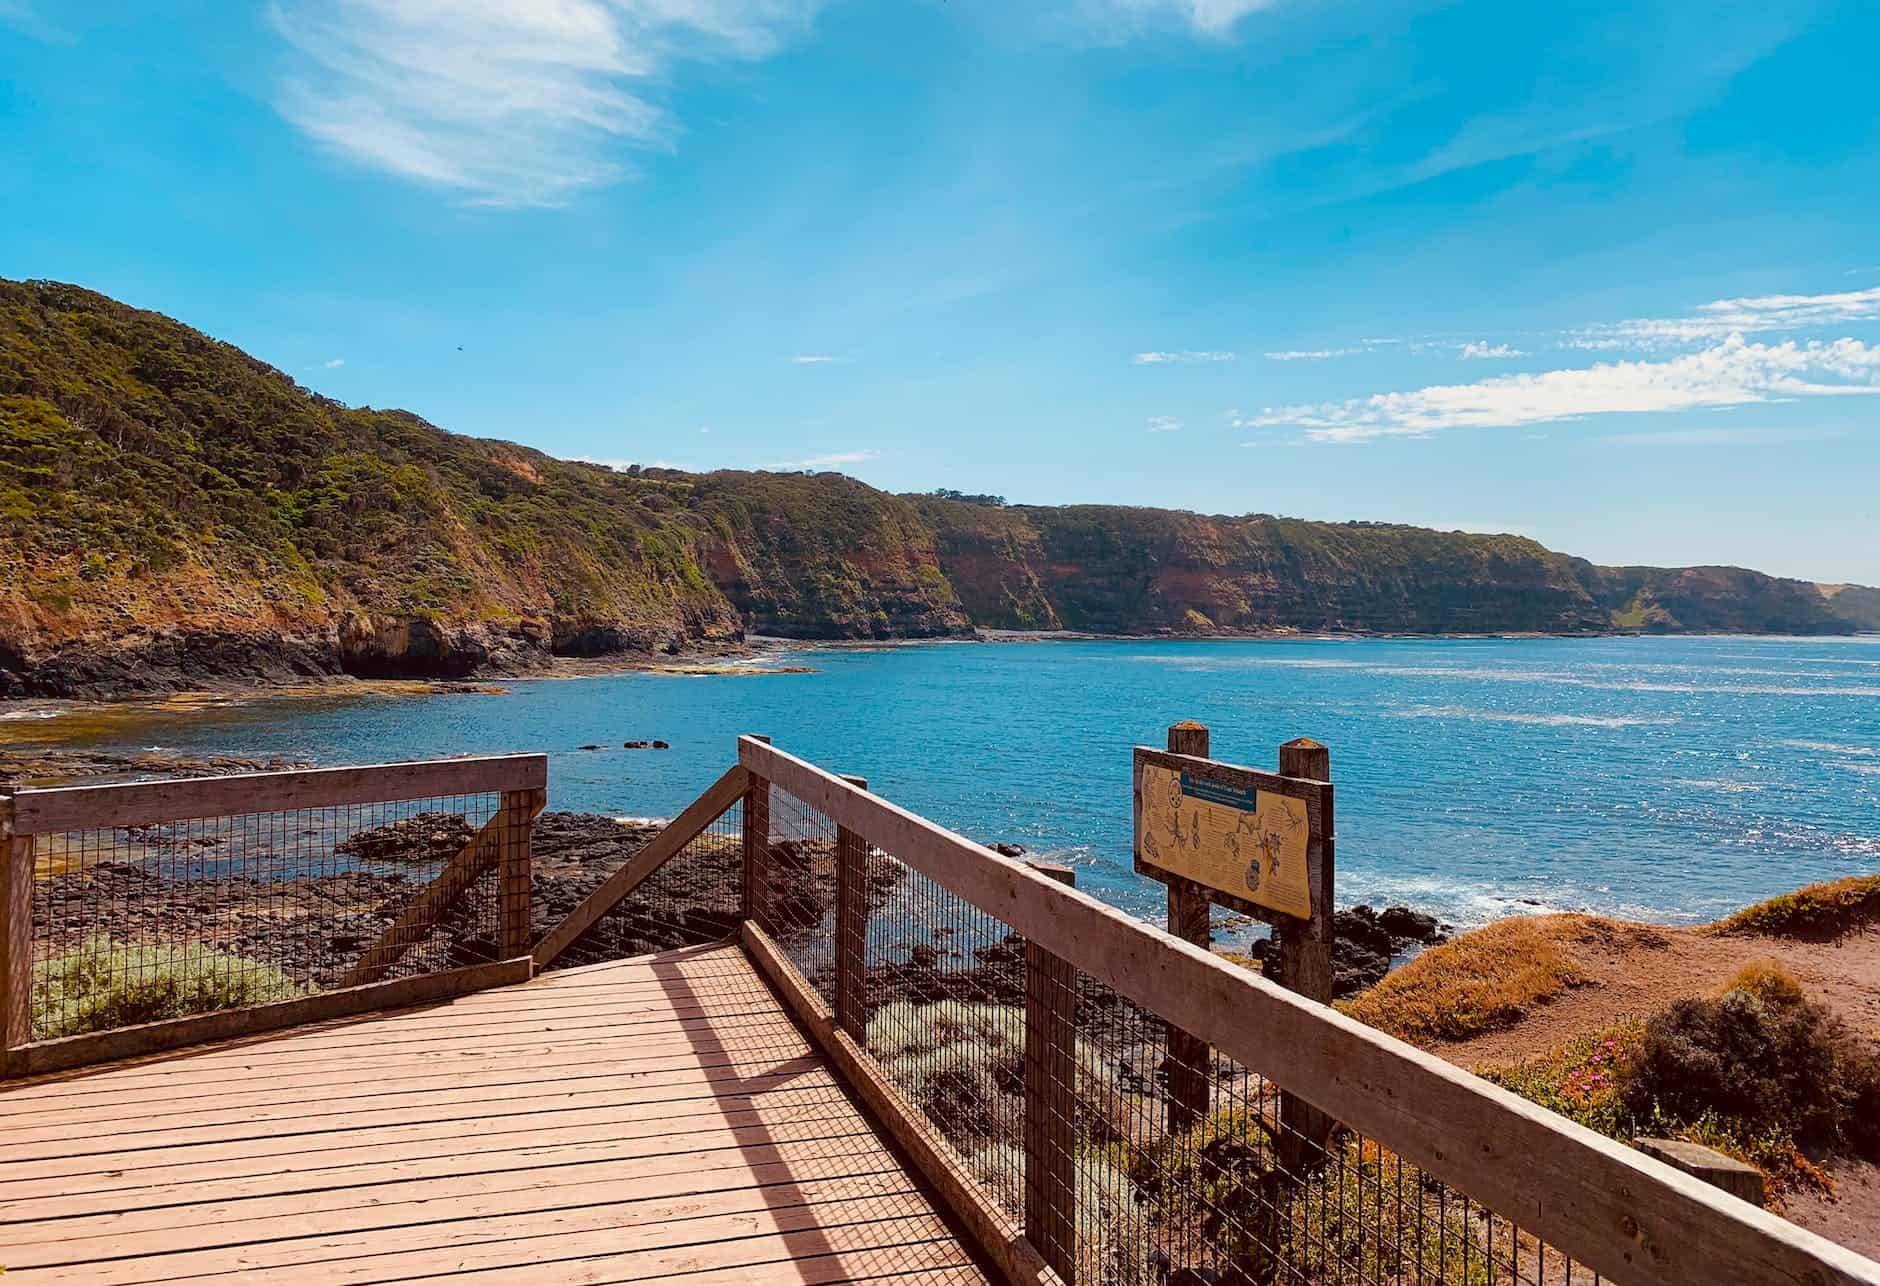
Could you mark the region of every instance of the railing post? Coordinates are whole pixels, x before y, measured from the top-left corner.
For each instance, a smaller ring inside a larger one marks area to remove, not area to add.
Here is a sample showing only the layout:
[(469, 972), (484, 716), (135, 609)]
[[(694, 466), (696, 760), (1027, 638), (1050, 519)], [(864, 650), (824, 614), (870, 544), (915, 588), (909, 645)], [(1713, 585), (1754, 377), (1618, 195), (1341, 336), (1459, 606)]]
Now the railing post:
[[(1170, 1133), (1183, 1133), (1206, 1117), (1211, 1105), (1210, 1069), (1213, 1055), (1209, 1045), (1170, 1024), (1167, 1029), (1167, 1120)], [(1167, 929), (1170, 934), (1207, 950), (1211, 947), (1210, 901), (1206, 890), (1176, 876), (1167, 882)], [(1191, 720), (1169, 726), (1166, 743), (1169, 752), (1207, 759), (1211, 750), (1209, 728)]]
[[(1322, 867), (1310, 892), (1313, 915), (1307, 922), (1283, 916), (1273, 932), (1279, 958), (1276, 982), (1319, 1003), (1330, 1004), (1333, 998), (1332, 930), (1335, 877), (1332, 802), (1328, 793), (1323, 810)], [(1334, 1121), (1298, 1096), (1282, 1092), (1280, 1103), (1280, 1163), (1290, 1173), (1298, 1173), (1320, 1161)], [(1307, 737), (1285, 742), (1279, 749), (1279, 770), (1281, 775), (1323, 782), (1331, 782), (1329, 748)]]
[(546, 791), (533, 790), (503, 791), (501, 798), (502, 820), (499, 856), (499, 917), (503, 959), (512, 959), (530, 954), (533, 946), (532, 899), (532, 832), (534, 820), (545, 805)]
[[(836, 853), (837, 879), (835, 939), (835, 1014), (839, 1027), (859, 1042), (865, 1042), (866, 1015), (865, 952), (869, 909), (867, 883), (867, 843), (857, 832), (838, 826)], [(844, 780), (861, 789), (867, 789), (866, 778), (845, 775)]]
[[(768, 850), (770, 781), (753, 773), (751, 781), (743, 797), (742, 818), (742, 888), (741, 905), (743, 918), (751, 921), (768, 934), (772, 931), (768, 915)], [(754, 740), (769, 744), (770, 738), (766, 735), (750, 734)]]
[[(1076, 971), (1071, 964), (1028, 940), (1025, 949), (1025, 1043), (1024, 1062), (1025, 1234), (1047, 1263), (1068, 1286), (1075, 1286), (1076, 1254), (1076, 1027)], [(1074, 888), (1075, 872), (1068, 866), (1031, 862), (1032, 869)]]
[(32, 1035), (33, 900), (35, 836), (15, 834), (13, 801), (10, 796), (0, 797), (0, 1074), (8, 1070), (9, 1052), (30, 1043)]

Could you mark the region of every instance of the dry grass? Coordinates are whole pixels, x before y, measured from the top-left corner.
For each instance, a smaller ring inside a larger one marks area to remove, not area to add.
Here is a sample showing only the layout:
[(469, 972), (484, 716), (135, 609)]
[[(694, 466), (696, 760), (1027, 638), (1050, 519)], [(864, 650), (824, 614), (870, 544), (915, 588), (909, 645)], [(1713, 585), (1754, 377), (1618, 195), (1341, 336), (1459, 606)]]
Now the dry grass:
[(1459, 1040), (1515, 1024), (1534, 1007), (1585, 980), (1571, 949), (1573, 945), (1611, 939), (1634, 927), (1579, 913), (1511, 918), (1465, 934), (1425, 952), (1369, 990), (1341, 1006), (1350, 1016), (1412, 1043)]
[(1880, 924), (1880, 875), (1868, 875), (1812, 885), (1746, 908), (1710, 926), (1715, 933), (1750, 933), (1819, 941), (1830, 940)]

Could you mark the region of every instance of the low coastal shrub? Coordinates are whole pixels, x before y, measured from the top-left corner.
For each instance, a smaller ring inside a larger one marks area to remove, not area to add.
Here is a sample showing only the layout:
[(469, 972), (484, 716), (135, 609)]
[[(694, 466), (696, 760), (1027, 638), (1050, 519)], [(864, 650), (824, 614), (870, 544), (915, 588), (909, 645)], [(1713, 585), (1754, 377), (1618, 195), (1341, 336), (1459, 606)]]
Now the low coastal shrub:
[(33, 1030), (34, 1039), (50, 1039), (286, 999), (302, 994), (306, 989), (275, 967), (196, 944), (180, 947), (126, 947), (98, 938), (69, 953), (34, 965)]
[(1811, 885), (1741, 910), (1711, 926), (1715, 932), (1745, 934), (1750, 933), (1815, 940), (1829, 940), (1880, 924), (1880, 875), (1857, 876)]
[(1681, 1001), (1645, 1020), (1577, 1039), (1539, 1059), (1485, 1073), (1488, 1078), (1538, 1104), (1622, 1141), (1644, 1136), (1676, 1137), (1709, 1146), (1764, 1170), (1772, 1201), (1779, 1205), (1784, 1192), (1802, 1187), (1832, 1191), (1828, 1177), (1810, 1154), (1850, 1153), (1871, 1158), (1880, 1156), (1880, 1055), (1828, 1010), (1808, 1000), (1793, 975), (1771, 961), (1746, 964), (1717, 997)]
[(1779, 970), (1757, 970), (1716, 998), (1680, 1000), (1647, 1021), (1627, 1087), (1627, 1105), (1636, 1120), (1654, 1115), (1689, 1123), (1710, 1115), (1740, 1127), (1751, 1136), (1787, 1136), (1806, 1147), (1880, 1157), (1880, 1059), (1873, 1048), (1828, 1009), (1807, 1000), (1794, 980)]
[(1365, 992), (1340, 1006), (1354, 1018), (1411, 1042), (1460, 1040), (1513, 1024), (1536, 1005), (1579, 983), (1584, 976), (1572, 956), (1568, 945), (1619, 927), (1583, 914), (1510, 917), (1427, 950)]

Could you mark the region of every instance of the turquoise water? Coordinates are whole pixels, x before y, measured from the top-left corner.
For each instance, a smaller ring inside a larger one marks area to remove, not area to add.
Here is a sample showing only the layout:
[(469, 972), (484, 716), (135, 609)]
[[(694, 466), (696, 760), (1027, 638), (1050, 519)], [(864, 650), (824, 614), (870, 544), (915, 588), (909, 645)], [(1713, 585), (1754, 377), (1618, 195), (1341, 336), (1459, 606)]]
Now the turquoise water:
[[(126, 725), (103, 744), (306, 757), (323, 764), (518, 750), (551, 753), (551, 806), (654, 817), (675, 813), (732, 761), (736, 734), (755, 731), (835, 771), (864, 774), (877, 791), (983, 841), (1012, 840), (1077, 861), (1081, 886), (1141, 914), (1160, 909), (1160, 889), (1130, 873), (1130, 746), (1161, 743), (1167, 723), (1191, 717), (1211, 725), (1215, 757), (1269, 767), (1282, 740), (1308, 734), (1331, 746), (1337, 794), (1340, 902), (1408, 901), (1464, 924), (1536, 908), (1584, 908), (1675, 922), (1693, 922), (1813, 880), (1880, 870), (1880, 639), (1732, 639), (1115, 641), (940, 645), (795, 654), (816, 673), (754, 677), (617, 676), (512, 682), (507, 694), (267, 698)], [(624, 751), (628, 738), (666, 738), (670, 751)]]

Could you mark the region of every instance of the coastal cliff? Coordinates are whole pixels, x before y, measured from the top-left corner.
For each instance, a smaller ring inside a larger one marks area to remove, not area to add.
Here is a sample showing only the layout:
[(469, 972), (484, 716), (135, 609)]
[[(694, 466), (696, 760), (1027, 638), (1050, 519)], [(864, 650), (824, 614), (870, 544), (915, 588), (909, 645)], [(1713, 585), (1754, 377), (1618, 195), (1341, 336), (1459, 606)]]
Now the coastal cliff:
[(1131, 633), (1276, 630), (1414, 632), (1771, 631), (1833, 633), (1880, 627), (1880, 590), (1772, 578), (1738, 568), (1600, 568), (1519, 537), (1107, 506), (1013, 507), (985, 497), (893, 496), (841, 475), (619, 469), (557, 459), (513, 443), (455, 436), (406, 411), (349, 407), (313, 393), (259, 360), (169, 319), (63, 283), (0, 281), (0, 696), (101, 695), (199, 686), (211, 678), (277, 682), (329, 675), (444, 677), (529, 670), (558, 655), (671, 652), (759, 633), (815, 640), (965, 636), (977, 627)]

